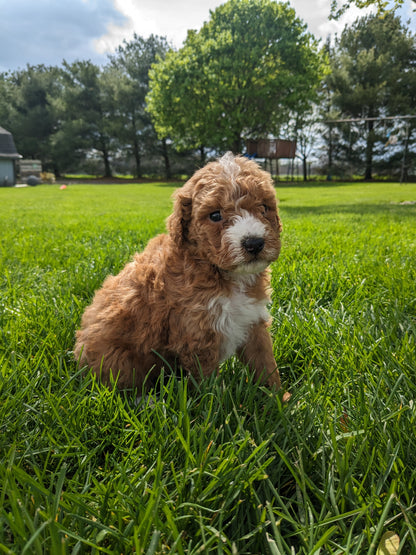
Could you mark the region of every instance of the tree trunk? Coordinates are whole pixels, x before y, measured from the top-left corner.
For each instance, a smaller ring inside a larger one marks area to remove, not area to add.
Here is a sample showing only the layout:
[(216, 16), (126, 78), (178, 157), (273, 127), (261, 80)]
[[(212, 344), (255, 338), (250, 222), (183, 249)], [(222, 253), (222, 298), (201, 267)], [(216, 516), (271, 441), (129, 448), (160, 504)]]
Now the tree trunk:
[(112, 173), (110, 165), (107, 151), (105, 151), (104, 153), (103, 151), (104, 159), (105, 173), (105, 177), (111, 177), (112, 175)]
[(105, 139), (102, 135), (100, 138), (101, 150), (103, 158), (104, 165), (105, 177), (111, 177), (112, 173), (109, 158), (109, 153), (107, 148), (107, 144)]
[(141, 179), (142, 175), (141, 162), (141, 158), (139, 144), (137, 137), (136, 121), (135, 116), (133, 111), (132, 118), (133, 138), (133, 155), (135, 160), (136, 172), (136, 177)]
[(142, 175), (141, 162), (141, 158), (137, 142), (135, 139), (134, 144), (134, 154), (136, 169), (136, 177), (141, 179)]
[(303, 179), (305, 182), (308, 181), (307, 163), (307, 158), (304, 154), (304, 156), (302, 156), (303, 176)]
[(408, 147), (410, 135), (410, 126), (408, 122), (406, 126), (406, 130), (405, 145), (403, 155), (401, 168), (400, 183), (401, 184), (409, 179), (408, 178), (408, 169), (407, 160), (409, 149)]
[(204, 146), (200, 146), (199, 148), (200, 154), (200, 158), (201, 166), (204, 166), (205, 164), (206, 159), (206, 155)]
[(332, 180), (332, 172), (333, 156), (333, 152), (332, 131), (332, 124), (329, 124), (328, 148), (328, 165), (327, 180), (330, 181)]
[(110, 165), (108, 153), (106, 149), (104, 149), (103, 152), (103, 156), (105, 172), (105, 177), (111, 177), (112, 175), (111, 167)]
[(368, 124), (368, 129), (366, 149), (366, 162), (365, 173), (364, 180), (372, 180), (373, 151), (374, 143), (374, 121), (371, 120), (367, 122)]
[(242, 143), (241, 136), (239, 135), (235, 137), (232, 144), (232, 152), (235, 154), (241, 154), (242, 148)]
[(164, 159), (165, 169), (165, 175), (166, 179), (170, 179), (171, 177), (171, 170), (170, 161), (168, 153), (168, 149), (166, 141), (166, 139), (162, 139), (162, 155)]

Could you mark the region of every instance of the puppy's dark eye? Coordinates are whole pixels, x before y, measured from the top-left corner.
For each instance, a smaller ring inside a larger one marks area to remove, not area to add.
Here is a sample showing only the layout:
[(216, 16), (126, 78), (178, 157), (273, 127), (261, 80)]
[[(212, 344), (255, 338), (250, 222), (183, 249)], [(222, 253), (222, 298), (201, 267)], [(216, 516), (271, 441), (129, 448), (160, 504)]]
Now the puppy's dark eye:
[(220, 211), (213, 211), (209, 216), (210, 220), (214, 222), (218, 222), (222, 220), (222, 216)]
[(267, 213), (269, 211), (269, 207), (265, 204), (262, 204), (261, 207), (261, 209), (263, 213)]

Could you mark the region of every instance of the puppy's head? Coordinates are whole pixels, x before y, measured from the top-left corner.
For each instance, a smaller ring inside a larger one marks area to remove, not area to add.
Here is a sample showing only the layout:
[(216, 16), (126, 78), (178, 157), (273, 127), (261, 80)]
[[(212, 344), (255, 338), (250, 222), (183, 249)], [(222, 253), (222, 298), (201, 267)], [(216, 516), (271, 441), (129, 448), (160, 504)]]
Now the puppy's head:
[(264, 171), (253, 161), (228, 153), (215, 162), (211, 162), (196, 172), (192, 178), (180, 189), (175, 192), (174, 212), (167, 220), (169, 233), (177, 244), (184, 248), (189, 248), (195, 258), (207, 261), (221, 270), (239, 274), (256, 274), (264, 270), (270, 262), (277, 259), (280, 251), (280, 239), (281, 225), (277, 211), (275, 192), (270, 175)]

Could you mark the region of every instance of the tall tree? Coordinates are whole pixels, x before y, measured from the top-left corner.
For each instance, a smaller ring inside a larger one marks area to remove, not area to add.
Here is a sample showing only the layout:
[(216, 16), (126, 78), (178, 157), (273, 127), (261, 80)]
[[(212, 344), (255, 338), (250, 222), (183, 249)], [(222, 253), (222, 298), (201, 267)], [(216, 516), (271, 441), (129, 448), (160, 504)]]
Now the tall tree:
[(0, 73), (0, 125), (7, 129), (11, 129), (12, 122), (14, 118), (15, 114), (15, 109), (13, 105), (13, 101), (17, 96), (17, 89), (16, 84), (12, 82), (11, 77), (9, 73)]
[(150, 91), (148, 97), (148, 108), (153, 117), (158, 134), (162, 137), (170, 136), (182, 148), (195, 148), (204, 146), (241, 151), (243, 137), (263, 135), (276, 130), (290, 110), (297, 110), (308, 101), (320, 80), (323, 64), (315, 41), (289, 5), (268, 0), (230, 0), (210, 13), (210, 20), (197, 32), (189, 32), (183, 47), (178, 52), (170, 51), (165, 58), (155, 65), (150, 73)]
[(165, 38), (152, 35), (146, 39), (135, 34), (133, 40), (124, 42), (117, 50), (115, 55), (110, 57), (110, 65), (107, 69), (111, 77), (108, 81), (113, 90), (114, 97), (116, 101), (114, 124), (117, 136), (122, 145), (127, 148), (135, 160), (136, 176), (142, 177), (142, 155), (149, 149), (156, 150), (157, 137), (148, 112), (146, 110), (146, 98), (149, 88), (149, 72), (151, 65), (155, 62), (157, 57), (162, 59), (168, 49), (168, 44)]
[(308, 160), (314, 149), (314, 144), (316, 140), (316, 137), (319, 132), (319, 126), (317, 114), (312, 105), (309, 111), (298, 114), (294, 121), (295, 134), (297, 145), (297, 152), (296, 157), (301, 160), (302, 166), (303, 180), (308, 181)]
[(3, 107), (3, 111), (7, 110), (9, 126), (19, 151), (24, 157), (41, 160), (44, 166), (48, 164), (50, 157), (51, 136), (55, 132), (57, 123), (51, 100), (54, 96), (59, 94), (58, 69), (54, 67), (38, 66), (28, 66), (24, 69), (3, 76), (3, 88), (6, 95), (7, 107)]
[[(104, 167), (105, 176), (111, 176), (110, 158), (114, 140), (112, 136), (112, 123), (115, 106), (114, 99), (108, 90), (108, 77), (104, 71), (90, 61), (78, 61), (71, 64), (64, 62), (63, 80), (64, 90), (61, 105), (61, 141), (73, 141), (72, 148), (86, 151), (97, 150), (101, 154)], [(59, 145), (55, 145), (58, 150)]]
[(377, 138), (374, 118), (390, 115), (397, 115), (399, 110), (413, 110), (411, 103), (412, 85), (416, 68), (416, 48), (415, 37), (411, 35), (398, 17), (388, 13), (383, 19), (373, 15), (358, 19), (351, 27), (347, 27), (336, 41), (331, 60), (332, 73), (328, 76), (328, 84), (333, 93), (333, 105), (340, 110), (345, 117), (354, 118), (365, 118), (365, 146), (364, 150), (365, 160), (365, 179), (372, 179), (374, 148)]

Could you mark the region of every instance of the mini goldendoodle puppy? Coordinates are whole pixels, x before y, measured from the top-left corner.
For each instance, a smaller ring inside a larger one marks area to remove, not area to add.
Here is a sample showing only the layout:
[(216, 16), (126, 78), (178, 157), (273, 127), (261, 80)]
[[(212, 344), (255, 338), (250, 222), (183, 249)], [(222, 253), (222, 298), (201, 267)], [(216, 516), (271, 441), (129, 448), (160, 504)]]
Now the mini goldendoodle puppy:
[(261, 170), (255, 162), (228, 153), (222, 158), (203, 167), (181, 188), (174, 194), (174, 211), (167, 221), (168, 234), (160, 235), (151, 240), (144, 251), (133, 258), (117, 276), (109, 276), (83, 315), (81, 328), (77, 333), (75, 355), (82, 365), (90, 367), (107, 384), (112, 374), (120, 388), (140, 387), (155, 380), (162, 366), (181, 366), (197, 378), (217, 371), (220, 363), (235, 354), (254, 371), (256, 376), (271, 387), (280, 388), (280, 379), (268, 330), (269, 315), (267, 310), (269, 278), (267, 266), (279, 256), (281, 224), (277, 212), (275, 191), (269, 174)]

